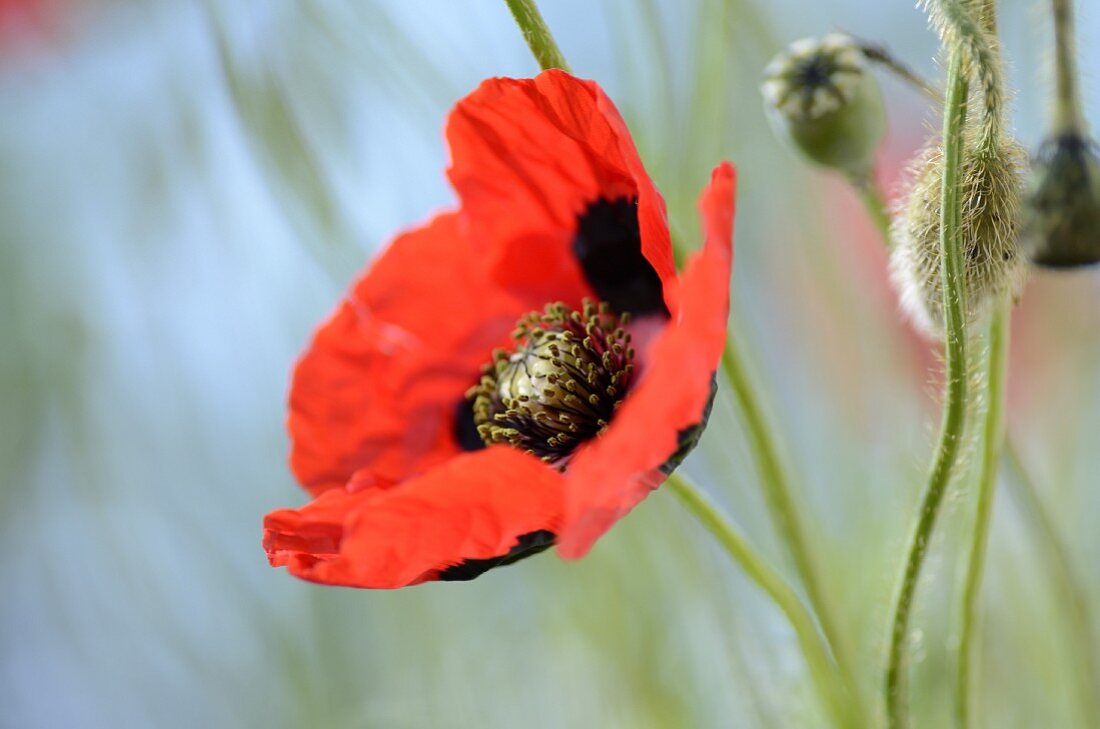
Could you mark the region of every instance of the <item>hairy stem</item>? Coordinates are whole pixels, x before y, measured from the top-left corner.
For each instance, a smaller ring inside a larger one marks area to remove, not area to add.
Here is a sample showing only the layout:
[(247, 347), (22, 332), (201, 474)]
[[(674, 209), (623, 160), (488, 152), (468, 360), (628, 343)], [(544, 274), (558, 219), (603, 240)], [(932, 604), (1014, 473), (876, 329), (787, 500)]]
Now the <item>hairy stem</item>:
[(852, 726), (850, 707), (845, 698), (845, 688), (840, 682), (827, 648), (817, 630), (813, 617), (790, 586), (782, 578), (748, 543), (735, 527), (700, 489), (683, 475), (676, 473), (669, 476), (666, 485), (679, 499), (693, 516), (707, 529), (748, 576), (783, 612), (794, 630), (822, 700), (839, 727)]
[(570, 68), (542, 17), (534, 0), (505, 0), (533, 55), (543, 70), (557, 68), (570, 72)]
[(1080, 108), (1075, 54), (1074, 23), (1072, 0), (1052, 0), (1055, 40), (1056, 99), (1055, 112), (1055, 131), (1056, 135), (1084, 134), (1084, 121)]
[(1004, 418), (1004, 404), (1010, 312), (1008, 301), (1000, 303), (994, 314), (989, 331), (986, 376), (986, 407), (975, 522), (962, 595), (960, 637), (957, 660), (955, 717), (958, 729), (965, 729), (970, 726), (971, 655), (976, 641), (977, 608), (981, 587), (1000, 458), (1005, 435)]
[[(980, 150), (987, 152), (991, 151), (999, 138), (1003, 112), (1003, 94), (1004, 88), (1000, 55), (996, 40), (984, 25), (972, 12), (973, 3), (968, 0), (927, 0), (935, 20), (942, 25), (946, 46), (951, 47), (960, 46), (966, 53), (967, 69), (977, 75), (983, 99), (981, 133), (978, 144)], [(983, 14), (993, 7), (989, 4), (981, 7)]]
[(963, 274), (960, 228), (960, 194), (959, 179), (967, 105), (968, 86), (962, 54), (957, 46), (950, 53), (944, 121), (943, 183), (941, 193), (940, 243), (947, 376), (946, 395), (940, 434), (929, 479), (923, 496), (918, 518), (909, 540), (906, 560), (895, 595), (888, 657), (883, 686), (889, 728), (899, 729), (907, 725), (903, 673), (906, 663), (909, 618), (918, 581), (943, 498), (954, 473), (964, 435), (967, 405), (968, 381), (965, 280)]
[(1078, 670), (1074, 672), (1081, 682), (1079, 692), (1086, 726), (1100, 727), (1100, 658), (1097, 654), (1097, 638), (1089, 612), (1088, 599), (1075, 574), (1070, 556), (1054, 521), (1045, 506), (1032, 479), (1012, 441), (1008, 440), (1005, 447), (1004, 462), (1007, 477), (1005, 481), (1018, 506), (1028, 519), (1033, 538), (1039, 547), (1039, 554), (1047, 566), (1044, 572), (1054, 583), (1059, 596), (1059, 604), (1065, 611), (1069, 638), (1078, 663)]

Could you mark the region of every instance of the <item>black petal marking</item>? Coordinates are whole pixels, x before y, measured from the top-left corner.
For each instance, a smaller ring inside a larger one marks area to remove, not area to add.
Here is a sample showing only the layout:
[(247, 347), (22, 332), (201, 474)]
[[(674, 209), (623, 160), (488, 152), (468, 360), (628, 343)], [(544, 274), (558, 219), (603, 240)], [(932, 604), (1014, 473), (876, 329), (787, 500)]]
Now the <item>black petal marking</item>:
[(710, 395), (704, 408), (700, 421), (696, 424), (681, 430), (678, 434), (679, 447), (660, 468), (660, 471), (666, 475), (670, 475), (686, 458), (698, 443), (707, 424), (712, 410), (717, 390), (716, 375), (712, 375)]
[(466, 451), (476, 451), (487, 447), (479, 434), (474, 419), (473, 409), (474, 405), (473, 401), (464, 396), (456, 405), (453, 431), (454, 437), (459, 447)]
[(468, 581), (474, 579), (487, 571), (496, 567), (505, 566), (543, 551), (553, 545), (555, 540), (555, 534), (546, 530), (538, 530), (520, 536), (516, 545), (507, 554), (497, 557), (485, 559), (473, 559), (467, 560), (443, 570), (438, 576), (439, 581)]
[(636, 316), (658, 313), (667, 313), (660, 279), (642, 253), (637, 210), (637, 200), (623, 197), (613, 201), (600, 199), (592, 203), (578, 218), (577, 232), (573, 241), (573, 251), (589, 284), (600, 299), (609, 303), (616, 313), (630, 312)]

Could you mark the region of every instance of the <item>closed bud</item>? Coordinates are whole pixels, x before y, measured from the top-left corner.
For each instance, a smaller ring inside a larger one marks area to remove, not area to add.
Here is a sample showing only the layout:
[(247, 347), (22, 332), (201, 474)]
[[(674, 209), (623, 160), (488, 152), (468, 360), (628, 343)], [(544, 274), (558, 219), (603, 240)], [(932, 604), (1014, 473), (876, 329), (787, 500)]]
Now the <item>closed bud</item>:
[(812, 162), (835, 169), (861, 180), (871, 172), (874, 152), (886, 131), (884, 106), (877, 83), (869, 68), (867, 59), (857, 43), (846, 34), (834, 33), (819, 39), (809, 38), (794, 42), (767, 65), (762, 91), (769, 118), (777, 134), (787, 139)]
[[(960, 195), (960, 231), (966, 293), (967, 324), (972, 324), (984, 318), (993, 303), (1006, 297), (1018, 295), (1026, 278), (1027, 266), (1019, 248), (1023, 172), (1027, 158), (1025, 150), (1013, 140), (1001, 139), (987, 152), (978, 151), (972, 138), (967, 140), (964, 157), (959, 173)], [(901, 295), (902, 306), (917, 326), (931, 334), (943, 334), (944, 319), (940, 240), (940, 224), (943, 172), (943, 151), (940, 143), (933, 143), (918, 155), (913, 165), (911, 188), (891, 231), (894, 245), (891, 261), (891, 275)]]
[(1072, 268), (1100, 263), (1100, 166), (1095, 145), (1088, 138), (1075, 134), (1067, 134), (1047, 141), (1033, 167), (1025, 208), (1023, 244), (1028, 256), (1037, 265), (1054, 268)]

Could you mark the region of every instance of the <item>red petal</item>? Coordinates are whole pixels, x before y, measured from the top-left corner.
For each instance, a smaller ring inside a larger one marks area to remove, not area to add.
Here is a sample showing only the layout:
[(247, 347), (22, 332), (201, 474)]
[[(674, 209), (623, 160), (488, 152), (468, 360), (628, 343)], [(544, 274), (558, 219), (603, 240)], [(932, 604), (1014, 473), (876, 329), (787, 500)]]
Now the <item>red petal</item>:
[(353, 473), (367, 467), (356, 479), (356, 486), (392, 484), (410, 475), (423, 472), (460, 451), (453, 438), (454, 415), (466, 389), (474, 385), (493, 348), (506, 344), (517, 319), (532, 307), (494, 286), (477, 259), (456, 214), (443, 214), (421, 228), (398, 237), (372, 265), (326, 323), (320, 327), (296, 369), (291, 386), (289, 428), (292, 440), (291, 466), (300, 481), (314, 494), (333, 488), (343, 488)]
[(278, 510), (265, 517), (264, 547), (273, 566), (286, 566), (291, 573), (303, 579), (326, 584), (374, 588), (397, 588), (435, 579), (440, 571), (468, 559), (488, 559), (507, 554), (522, 535), (541, 530), (557, 532), (560, 527), (564, 478), (539, 460), (508, 447), (500, 446), (461, 455), (424, 475), (389, 490), (328, 491), (300, 510)]
[(597, 199), (637, 195), (642, 251), (665, 285), (665, 299), (670, 311), (676, 312), (675, 272), (664, 201), (647, 175), (625, 124), (612, 102), (593, 81), (582, 81), (560, 70), (549, 70), (532, 79), (488, 79), (455, 106), (446, 128), (453, 160), (448, 174), (460, 197), (476, 241), (482, 242), (498, 282), (544, 300), (577, 301), (589, 292), (571, 250), (578, 215)]
[(650, 349), (643, 378), (623, 403), (604, 436), (579, 450), (567, 471), (566, 521), (557, 546), (563, 558), (583, 557), (595, 541), (665, 479), (658, 469), (677, 449), (679, 432), (698, 423), (710, 395), (710, 384), (720, 360), (726, 339), (732, 247), (735, 177), (733, 166), (724, 163), (714, 170), (711, 182), (701, 196), (700, 207), (705, 233), (705, 248), (688, 262), (680, 282), (681, 306), (679, 316), (657, 337)]

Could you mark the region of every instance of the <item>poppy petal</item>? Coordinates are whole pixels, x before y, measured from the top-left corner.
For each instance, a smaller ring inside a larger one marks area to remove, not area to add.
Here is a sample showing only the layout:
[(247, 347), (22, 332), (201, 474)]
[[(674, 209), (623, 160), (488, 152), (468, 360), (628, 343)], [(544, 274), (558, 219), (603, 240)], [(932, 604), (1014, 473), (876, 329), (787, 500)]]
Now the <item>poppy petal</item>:
[(425, 474), (403, 483), (399, 489), (357, 491), (329, 490), (301, 509), (276, 511), (265, 517), (264, 547), (273, 566), (286, 566), (293, 575), (318, 583), (370, 588), (397, 588), (437, 579), (449, 569), (480, 560), (512, 561), (513, 549), (528, 539), (535, 548), (545, 547), (544, 535), (560, 530), (564, 477), (539, 460), (509, 447), (498, 446), (456, 457)]
[(517, 319), (531, 307), (493, 284), (477, 257), (456, 213), (439, 215), (426, 226), (397, 237), (359, 280), (326, 323), (319, 328), (294, 373), (290, 395), (291, 466), (299, 481), (314, 495), (333, 488), (343, 488), (356, 473), (355, 487), (391, 485), (410, 475), (421, 473), (463, 450), (455, 427), (466, 389), (475, 384), (492, 348), (506, 344)]
[(603, 436), (579, 450), (566, 473), (566, 522), (558, 542), (558, 554), (567, 559), (582, 557), (602, 534), (666, 479), (660, 467), (678, 450), (680, 434), (700, 423), (711, 396), (711, 382), (724, 349), (728, 317), (734, 205), (735, 173), (731, 165), (725, 162), (714, 170), (711, 181), (701, 196), (700, 208), (705, 234), (705, 247), (688, 262), (680, 282), (681, 304), (679, 315), (654, 341), (648, 353), (646, 370)]
[(613, 103), (594, 82), (580, 80), (560, 70), (548, 70), (533, 79), (490, 78), (455, 106), (446, 129), (453, 160), (448, 173), (472, 227), (475, 239), (481, 243), (498, 282), (546, 300), (578, 300), (590, 288), (572, 250), (580, 216), (594, 203), (636, 198), (641, 252), (661, 282), (668, 311), (676, 311), (676, 281), (665, 204), (645, 170), (625, 124)]

